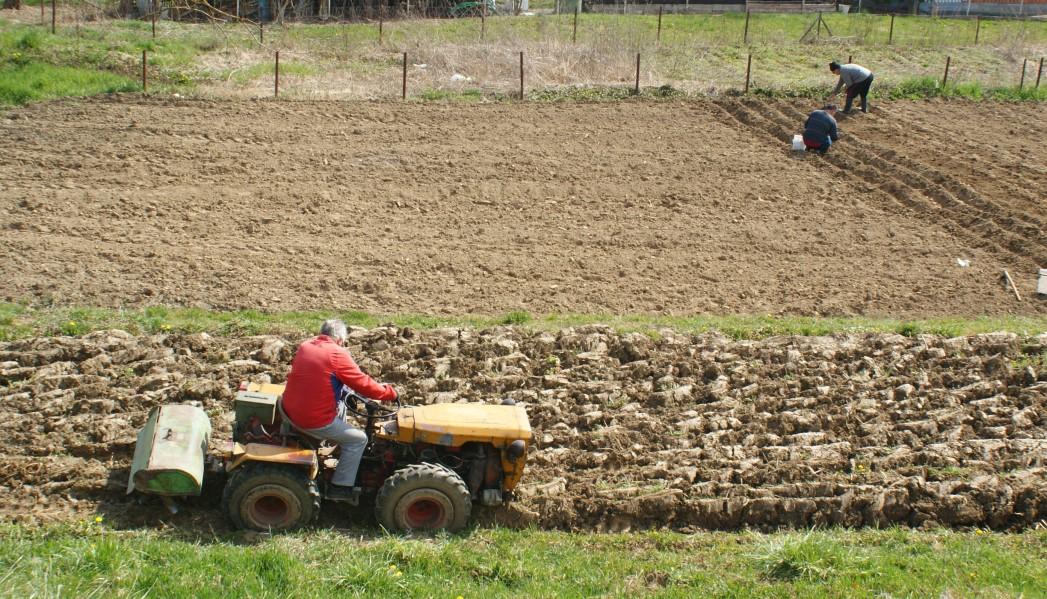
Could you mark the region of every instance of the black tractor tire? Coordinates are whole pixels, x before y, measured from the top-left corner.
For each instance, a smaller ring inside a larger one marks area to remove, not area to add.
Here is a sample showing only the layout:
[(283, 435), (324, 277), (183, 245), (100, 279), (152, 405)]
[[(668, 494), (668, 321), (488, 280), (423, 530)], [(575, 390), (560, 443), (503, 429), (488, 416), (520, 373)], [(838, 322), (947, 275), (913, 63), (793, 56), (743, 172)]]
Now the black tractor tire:
[(380, 489), (375, 502), (376, 519), (388, 530), (404, 531), (423, 530), (445, 530), (453, 532), (464, 528), (468, 523), (472, 505), (470, 492), (460, 476), (444, 466), (428, 463), (409, 465), (397, 471), (386, 480)]
[(234, 472), (228, 480), (223, 491), (222, 508), (236, 528), (263, 531), (288, 531), (306, 526), (316, 518), (319, 512), (320, 498), (315, 482), (310, 480), (304, 468), (288, 465), (256, 462), (242, 466)]

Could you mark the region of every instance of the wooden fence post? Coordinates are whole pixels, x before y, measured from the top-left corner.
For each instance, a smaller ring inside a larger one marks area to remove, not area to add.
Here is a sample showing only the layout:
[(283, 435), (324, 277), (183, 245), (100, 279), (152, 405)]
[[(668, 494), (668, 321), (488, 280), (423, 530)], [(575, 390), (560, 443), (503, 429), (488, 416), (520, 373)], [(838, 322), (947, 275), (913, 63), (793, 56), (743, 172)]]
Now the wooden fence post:
[(656, 41), (660, 43), (660, 38), (662, 27), (663, 6), (659, 4), (658, 20), (657, 27)]
[(974, 42), (976, 46), (979, 42), (980, 30), (980, 25), (981, 19), (980, 15), (976, 17), (976, 32)]
[(142, 50), (142, 89), (143, 93), (147, 93), (147, 54), (146, 50)]
[(152, 39), (156, 39), (156, 27), (157, 9), (156, 0), (154, 0), (153, 5), (153, 9), (151, 17)]
[(576, 43), (578, 25), (578, 21), (581, 3), (581, 0), (578, 0), (578, 4), (576, 6), (576, 10), (574, 14), (573, 30), (572, 37), (572, 43)]
[(378, 31), (378, 42), (381, 46), (383, 42), (383, 25), (384, 23), (383, 13), (385, 12), (380, 10), (379, 18)]
[(893, 42), (893, 34), (895, 15), (891, 13), (890, 18), (890, 23), (889, 34), (888, 45), (891, 45)]
[(744, 30), (743, 37), (743, 43), (748, 44), (749, 40), (750, 11), (746, 9), (746, 17)]
[(279, 93), (279, 49), (275, 53), (275, 58), (274, 81), (274, 97), (278, 97)]
[(634, 94), (638, 95), (640, 90), (639, 84), (640, 74), (640, 62), (641, 56), (639, 51), (636, 56), (636, 68), (635, 79)]
[(1024, 58), (1023, 61), (1022, 69), (1019, 86), (1019, 91), (1023, 90), (1027, 66), (1027, 58)]
[(522, 50), (519, 54), (519, 80), (520, 86), (519, 85), (520, 98), (522, 102), (524, 99), (524, 53)]
[(948, 79), (949, 72), (951, 60), (951, 56), (947, 56), (947, 60), (946, 63), (942, 83), (943, 90), (946, 86)]
[(480, 37), (481, 41), (485, 40), (486, 25), (487, 7), (487, 0), (479, 0), (482, 2), (481, 17), (481, 33)]
[[(51, 33), (54, 34), (56, 33), (56, 0), (51, 0)], [(43, 0), (40, 1), (43, 2)]]
[(1044, 61), (1043, 57), (1040, 58), (1039, 64), (1035, 88), (1038, 89), (1040, 84)]
[(402, 77), (402, 100), (406, 100), (407, 88), (407, 61), (408, 57), (407, 52), (403, 52)]
[(747, 94), (749, 90), (750, 82), (751, 67), (752, 57), (751, 52), (748, 56), (745, 83), (744, 90), (743, 94)]

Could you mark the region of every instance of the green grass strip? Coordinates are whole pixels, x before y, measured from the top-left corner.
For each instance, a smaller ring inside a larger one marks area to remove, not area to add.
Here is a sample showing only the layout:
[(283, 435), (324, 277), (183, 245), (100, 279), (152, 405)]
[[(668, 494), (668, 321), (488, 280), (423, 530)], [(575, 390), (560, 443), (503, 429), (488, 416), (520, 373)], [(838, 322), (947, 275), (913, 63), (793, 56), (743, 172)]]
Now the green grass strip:
[(1047, 331), (1047, 316), (956, 317), (915, 320), (863, 317), (818, 317), (751, 315), (717, 316), (702, 315), (682, 316), (588, 314), (551, 314), (535, 316), (523, 311), (497, 315), (435, 316), (411, 314), (381, 315), (358, 311), (311, 311), (263, 312), (255, 310), (213, 311), (200, 309), (158, 306), (134, 309), (120, 309), (81, 307), (34, 307), (11, 303), (0, 303), (0, 340), (67, 335), (82, 335), (93, 331), (117, 328), (137, 334), (206, 332), (224, 336), (264, 334), (307, 334), (315, 331), (325, 318), (342, 318), (347, 324), (371, 328), (387, 323), (419, 329), (446, 327), (484, 328), (501, 325), (518, 325), (547, 330), (595, 324), (608, 325), (621, 332), (640, 331), (657, 337), (660, 328), (688, 332), (718, 331), (737, 339), (755, 339), (778, 335), (828, 335), (840, 333), (891, 332), (909, 336), (926, 333), (947, 336), (955, 336), (1007, 330), (1026, 337)]
[(18, 66), (0, 67), (0, 105), (19, 105), (42, 100), (70, 96), (87, 96), (106, 93), (137, 91), (140, 84), (125, 77), (108, 72), (71, 67), (55, 66), (39, 62), (32, 61)]
[(244, 537), (195, 537), (188, 532), (112, 531), (102, 521), (34, 528), (10, 526), (0, 527), (0, 583), (6, 596), (213, 597), (287, 598), (292, 597), (447, 597), (677, 597), (1042, 597), (1047, 579), (1047, 531), (1000, 535), (983, 531), (831, 530), (761, 534), (755, 532), (683, 534), (656, 531), (632, 534), (579, 534), (525, 530), (479, 529), (462, 535), (421, 538), (315, 531), (245, 542)]

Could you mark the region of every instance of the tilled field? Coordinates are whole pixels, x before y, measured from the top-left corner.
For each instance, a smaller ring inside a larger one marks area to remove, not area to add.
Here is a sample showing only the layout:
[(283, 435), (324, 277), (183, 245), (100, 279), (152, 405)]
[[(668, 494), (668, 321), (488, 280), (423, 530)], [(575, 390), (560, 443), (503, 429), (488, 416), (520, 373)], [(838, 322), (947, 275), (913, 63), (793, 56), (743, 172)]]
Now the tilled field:
[[(827, 158), (792, 153), (786, 141), (800, 129), (811, 102), (748, 100), (590, 104), (461, 104), (217, 101), (120, 96), (39, 104), (0, 113), (0, 257), (0, 300), (121, 307), (155, 304), (272, 310), (357, 309), (380, 313), (498, 314), (510, 311), (592, 313), (872, 315), (905, 318), (962, 315), (1047, 313), (1047, 303), (1034, 297), (1036, 270), (1047, 266), (1047, 122), (1042, 104), (903, 102), (875, 104), (872, 114), (840, 119), (844, 137)], [(998, 280), (1008, 268), (1024, 298), (1020, 303)]]
[[(516, 329), (418, 331), (387, 327), (352, 331), (350, 347), (366, 371), (397, 384), (410, 402), (495, 401), (509, 396), (526, 405), (537, 436), (518, 503), (480, 515), (507, 523), (571, 529), (621, 530), (663, 526), (677, 529), (841, 525), (946, 525), (1017, 529), (1047, 519), (1047, 334), (1025, 339), (1002, 333), (952, 339), (887, 335), (773, 338), (760, 341), (735, 341), (715, 335), (619, 334), (598, 326), (551, 332)], [(152, 405), (199, 400), (212, 416), (217, 440), (228, 436), (231, 398), (240, 379), (283, 381), (297, 340), (274, 337), (212, 338), (205, 334), (136, 337), (120, 331), (103, 331), (80, 338), (33, 339), (0, 344), (0, 515), (4, 520), (35, 521), (80, 519), (101, 512), (116, 526), (161, 522), (222, 528), (211, 491), (203, 501), (177, 516), (169, 518), (159, 504), (141, 503), (123, 494), (136, 431)], [(337, 524), (346, 517), (329, 508), (324, 522)]]

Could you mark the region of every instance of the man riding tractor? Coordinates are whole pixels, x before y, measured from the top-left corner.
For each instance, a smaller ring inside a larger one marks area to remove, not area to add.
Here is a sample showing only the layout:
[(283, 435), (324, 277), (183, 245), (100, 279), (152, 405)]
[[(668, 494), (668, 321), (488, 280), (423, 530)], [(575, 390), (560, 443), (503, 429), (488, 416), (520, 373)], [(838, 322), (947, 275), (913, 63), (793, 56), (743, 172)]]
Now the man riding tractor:
[(283, 395), (282, 407), (292, 425), (313, 437), (338, 443), (341, 451), (338, 464), (324, 497), (326, 500), (357, 502), (362, 489), (356, 485), (357, 472), (368, 441), (365, 432), (348, 424), (345, 418), (345, 404), (339, 402), (345, 386), (367, 398), (378, 401), (396, 401), (398, 392), (390, 384), (380, 384), (361, 370), (347, 350), (343, 347), (347, 334), (346, 324), (339, 320), (327, 320), (322, 325), (318, 336), (301, 344), (294, 358)]

